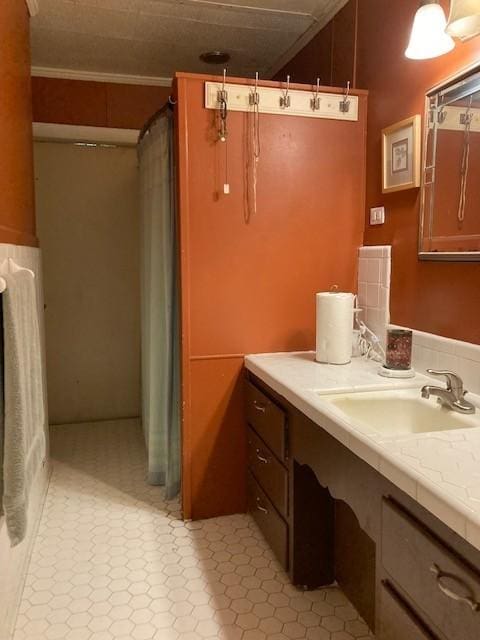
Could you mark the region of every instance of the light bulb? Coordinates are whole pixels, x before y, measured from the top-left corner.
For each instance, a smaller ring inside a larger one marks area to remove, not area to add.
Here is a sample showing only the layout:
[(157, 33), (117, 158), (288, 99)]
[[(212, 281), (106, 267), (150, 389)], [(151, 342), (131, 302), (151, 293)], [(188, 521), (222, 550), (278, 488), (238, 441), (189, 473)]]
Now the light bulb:
[(480, 0), (451, 0), (450, 13), (446, 31), (450, 36), (458, 38), (463, 41), (467, 40), (479, 34), (480, 34)]
[(446, 23), (446, 18), (443, 10), (436, 0), (433, 0), (420, 6), (415, 15), (409, 43), (405, 53), (406, 57), (413, 59), (427, 59), (436, 57), (447, 53), (453, 49), (455, 45), (451, 37), (445, 33)]

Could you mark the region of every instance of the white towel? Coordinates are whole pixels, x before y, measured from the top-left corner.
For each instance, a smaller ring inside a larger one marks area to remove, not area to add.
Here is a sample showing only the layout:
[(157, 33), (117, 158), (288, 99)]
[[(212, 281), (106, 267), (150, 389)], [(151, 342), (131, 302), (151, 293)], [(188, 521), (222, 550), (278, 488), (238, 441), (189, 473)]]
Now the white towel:
[(19, 544), (25, 536), (27, 525), (28, 494), (37, 473), (44, 461), (46, 452), (45, 419), (40, 338), (34, 278), (28, 270), (21, 270), (13, 273), (3, 275), (7, 283), (7, 288), (2, 295), (4, 334), (4, 418), (3, 505), (8, 533), (13, 547)]

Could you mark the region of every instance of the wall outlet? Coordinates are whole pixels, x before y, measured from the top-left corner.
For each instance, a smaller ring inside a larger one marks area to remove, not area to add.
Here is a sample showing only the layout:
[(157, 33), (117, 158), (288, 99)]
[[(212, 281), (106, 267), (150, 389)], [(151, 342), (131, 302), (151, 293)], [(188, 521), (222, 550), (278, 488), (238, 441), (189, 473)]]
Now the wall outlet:
[(374, 207), (370, 209), (370, 225), (379, 225), (385, 223), (385, 207)]

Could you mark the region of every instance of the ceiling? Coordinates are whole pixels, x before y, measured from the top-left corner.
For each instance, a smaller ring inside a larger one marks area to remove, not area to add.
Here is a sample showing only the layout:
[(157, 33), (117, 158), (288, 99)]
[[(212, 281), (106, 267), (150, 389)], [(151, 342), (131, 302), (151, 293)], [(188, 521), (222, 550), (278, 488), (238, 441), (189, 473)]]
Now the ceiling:
[(40, 12), (31, 20), (32, 42), (32, 65), (36, 66), (97, 72), (163, 77), (171, 77), (175, 71), (211, 72), (213, 67), (198, 60), (199, 53), (212, 50), (226, 50), (232, 55), (228, 70), (231, 75), (251, 76), (258, 70), (261, 78), (268, 78), (305, 43), (345, 4), (345, 0), (203, 0), (39, 0)]

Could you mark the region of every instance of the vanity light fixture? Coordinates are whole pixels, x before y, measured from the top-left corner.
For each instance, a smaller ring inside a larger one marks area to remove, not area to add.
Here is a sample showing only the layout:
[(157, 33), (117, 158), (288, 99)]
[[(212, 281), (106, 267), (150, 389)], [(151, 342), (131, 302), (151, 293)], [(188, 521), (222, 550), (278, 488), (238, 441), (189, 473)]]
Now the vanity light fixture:
[(405, 52), (406, 57), (417, 60), (433, 58), (447, 53), (453, 49), (455, 45), (453, 39), (445, 31), (447, 23), (444, 11), (437, 0), (422, 0), (422, 1), (415, 15), (409, 42), (408, 46)]
[(465, 41), (475, 36), (480, 34), (480, 0), (451, 0), (449, 17), (446, 30), (446, 33), (453, 37), (460, 39), (461, 41)]

